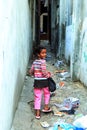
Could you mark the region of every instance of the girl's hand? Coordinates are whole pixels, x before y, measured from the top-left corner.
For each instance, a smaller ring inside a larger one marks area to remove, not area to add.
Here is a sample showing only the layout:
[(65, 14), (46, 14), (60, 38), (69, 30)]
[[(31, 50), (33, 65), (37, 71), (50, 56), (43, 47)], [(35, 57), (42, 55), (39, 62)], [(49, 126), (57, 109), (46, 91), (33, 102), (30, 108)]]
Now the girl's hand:
[(48, 78), (52, 76), (52, 74), (50, 72), (46, 71), (44, 72), (43, 70), (43, 77)]
[(33, 71), (31, 70), (32, 69), (28, 70), (29, 75), (32, 76), (33, 75)]
[(51, 77), (51, 73), (49, 72), (47, 72), (46, 77), (47, 78)]
[(47, 78), (51, 77), (51, 73), (49, 72), (48, 71)]

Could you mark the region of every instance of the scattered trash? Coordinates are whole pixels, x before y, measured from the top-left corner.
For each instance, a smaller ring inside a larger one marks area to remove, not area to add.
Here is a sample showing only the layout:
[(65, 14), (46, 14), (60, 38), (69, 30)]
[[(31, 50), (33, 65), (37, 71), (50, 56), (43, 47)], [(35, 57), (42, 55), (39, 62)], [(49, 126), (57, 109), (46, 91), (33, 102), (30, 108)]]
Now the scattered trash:
[(70, 73), (68, 72), (63, 72), (57, 75), (61, 77), (64, 78), (70, 78)]
[(59, 112), (57, 107), (56, 106), (52, 106), (52, 108), (54, 115)]
[(60, 111), (59, 109), (60, 112), (64, 112), (68, 114), (75, 114), (75, 112), (74, 108), (80, 107), (79, 106), (79, 99), (72, 97), (71, 97), (64, 99), (64, 100), (62, 104), (55, 104), (57, 103), (53, 104), (58, 107), (59, 107)]
[(64, 77), (59, 79), (62, 81), (65, 81), (67, 79)]
[(56, 84), (56, 88), (61, 88), (65, 86), (65, 83), (62, 81), (58, 81), (60, 82)]
[(63, 65), (64, 65), (63, 60), (59, 60), (55, 63), (55, 67), (59, 67)]
[(56, 70), (55, 73), (62, 73), (67, 71), (63, 69), (61, 70)]
[(65, 85), (64, 82), (60, 81), (59, 84), (60, 87), (63, 87)]
[(87, 115), (83, 116), (77, 119), (73, 122), (73, 125), (77, 127), (78, 128), (80, 128), (87, 129)]
[(70, 107), (75, 108), (79, 107), (79, 99), (77, 98), (71, 97), (67, 97), (69, 98), (64, 99), (64, 103), (63, 103), (65, 107)]
[(49, 127), (50, 125), (45, 121), (41, 122), (40, 121), (41, 126), (45, 128)]
[(65, 112), (69, 114), (75, 114), (75, 112), (74, 108), (77, 108), (79, 105), (79, 99), (71, 97), (64, 99), (63, 106), (63, 108), (62, 106), (60, 111), (63, 112)]
[(58, 124), (55, 124), (53, 128), (53, 130), (76, 130), (76, 127), (70, 124), (66, 123), (62, 123)]
[[(75, 114), (75, 110), (72, 108), (69, 110), (66, 109), (66, 107), (62, 108), (62, 110), (60, 110), (60, 112), (64, 112), (71, 115), (71, 114)], [(65, 109), (65, 110), (64, 109)]]
[(58, 111), (68, 114), (75, 114), (75, 111), (71, 106), (67, 107), (63, 105), (65, 104), (57, 104), (55, 103), (56, 106), (59, 107), (60, 110)]
[(56, 115), (60, 117), (64, 116), (64, 113), (63, 113), (59, 111), (55, 112), (54, 115)]

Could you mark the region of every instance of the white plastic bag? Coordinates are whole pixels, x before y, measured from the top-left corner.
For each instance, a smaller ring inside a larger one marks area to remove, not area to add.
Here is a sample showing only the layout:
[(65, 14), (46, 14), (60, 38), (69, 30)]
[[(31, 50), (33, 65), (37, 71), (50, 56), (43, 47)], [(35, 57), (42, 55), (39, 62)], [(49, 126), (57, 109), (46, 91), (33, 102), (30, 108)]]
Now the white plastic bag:
[(73, 125), (79, 128), (87, 129), (85, 128), (87, 128), (87, 115), (83, 116), (77, 119), (73, 122)]

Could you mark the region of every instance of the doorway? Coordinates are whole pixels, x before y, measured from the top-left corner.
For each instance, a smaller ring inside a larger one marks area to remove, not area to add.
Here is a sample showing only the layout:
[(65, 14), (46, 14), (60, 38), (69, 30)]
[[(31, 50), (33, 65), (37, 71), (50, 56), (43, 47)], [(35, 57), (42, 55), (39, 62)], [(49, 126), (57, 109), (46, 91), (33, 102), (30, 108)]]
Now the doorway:
[(51, 11), (50, 4), (50, 0), (37, 0), (36, 5), (36, 39), (38, 42), (38, 39), (40, 44), (40, 40), (48, 40), (50, 44), (51, 39), (50, 41), (51, 37), (50, 39), (51, 31), (51, 17), (50, 19), (51, 14), (50, 16)]

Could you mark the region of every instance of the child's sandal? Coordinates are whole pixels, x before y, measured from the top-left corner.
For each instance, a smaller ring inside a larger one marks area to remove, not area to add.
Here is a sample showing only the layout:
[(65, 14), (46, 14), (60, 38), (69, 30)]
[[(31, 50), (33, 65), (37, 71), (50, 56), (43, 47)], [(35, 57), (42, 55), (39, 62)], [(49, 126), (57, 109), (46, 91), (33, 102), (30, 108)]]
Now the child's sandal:
[(37, 119), (41, 119), (39, 118), (41, 117), (36, 115), (35, 118)]
[(42, 109), (42, 112), (51, 112), (52, 111), (51, 108), (49, 108), (46, 110), (47, 109)]

